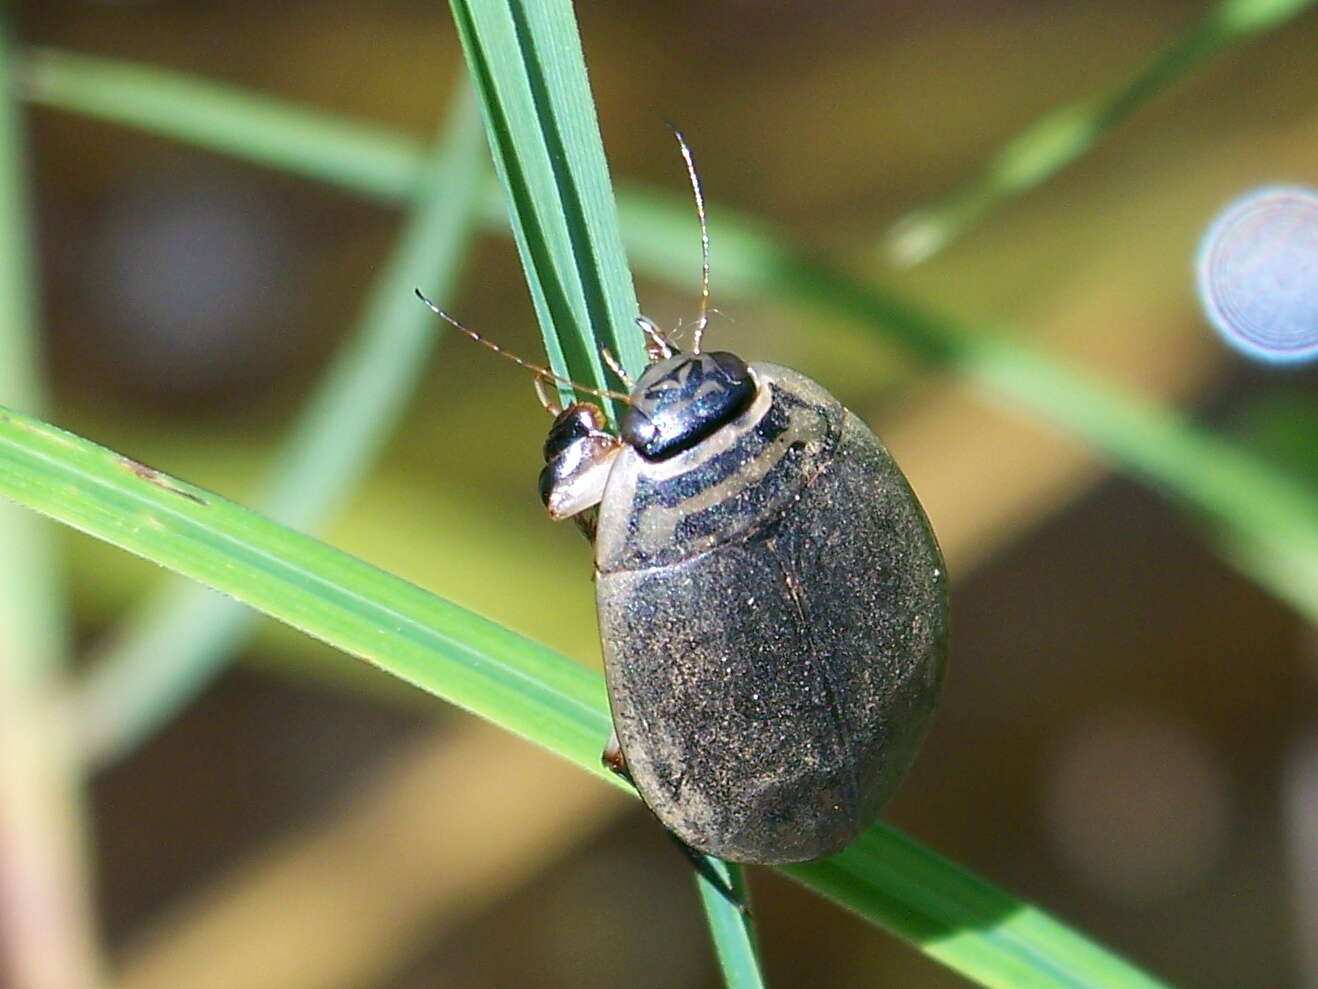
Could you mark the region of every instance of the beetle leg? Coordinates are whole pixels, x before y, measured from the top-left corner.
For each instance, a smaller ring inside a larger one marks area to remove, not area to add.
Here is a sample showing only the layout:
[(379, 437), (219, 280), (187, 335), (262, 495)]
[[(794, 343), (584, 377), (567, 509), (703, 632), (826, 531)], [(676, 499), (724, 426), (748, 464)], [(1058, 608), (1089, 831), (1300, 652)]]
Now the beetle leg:
[[(598, 506), (592, 506), (591, 508), (572, 517), (572, 520), (589, 543), (593, 546), (596, 536), (598, 520)], [(592, 568), (591, 581), (595, 581), (595, 574)]]
[[(748, 906), (737, 893), (713, 867), (708, 857), (688, 844), (665, 827), (664, 832), (688, 861), (697, 874), (727, 901), (742, 913), (749, 914)], [(635, 789), (635, 783), (631, 776), (615, 729), (611, 732), (602, 754), (601, 761), (606, 768), (623, 779)]]
[(665, 832), (683, 854), (700, 878), (708, 884), (722, 897), (742, 914), (749, 916), (749, 906), (738, 893), (714, 868), (710, 857), (692, 847), (672, 832), (665, 829)]
[(563, 410), (556, 396), (548, 388), (548, 383), (543, 375), (536, 375), (533, 381), (537, 397), (545, 411), (556, 417), (560, 416)]
[(625, 757), (622, 751), (616, 730), (612, 730), (601, 757), (601, 761), (605, 768), (631, 783), (633, 782), (627, 769)]

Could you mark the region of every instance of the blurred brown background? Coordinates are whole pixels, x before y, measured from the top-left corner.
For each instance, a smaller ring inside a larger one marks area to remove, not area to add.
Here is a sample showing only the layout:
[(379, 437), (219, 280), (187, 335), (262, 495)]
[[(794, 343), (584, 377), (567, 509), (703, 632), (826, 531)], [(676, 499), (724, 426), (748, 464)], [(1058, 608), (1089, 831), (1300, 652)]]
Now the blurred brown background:
[[(1318, 735), (1313, 704), (1314, 636), (1294, 614), (1219, 562), (1192, 523), (1146, 489), (1112, 476), (1069, 439), (848, 331), (799, 312), (737, 305), (712, 329), (720, 347), (800, 367), (869, 419), (907, 469), (943, 540), (954, 578), (955, 644), (945, 700), (924, 754), (886, 817), (897, 826), (1181, 985), (1318, 985)], [(679, 122), (694, 145), (710, 202), (774, 219), (788, 236), (947, 312), (1005, 322), (1065, 359), (1265, 447), (1301, 470), (1314, 451), (1285, 445), (1298, 414), (1313, 416), (1314, 373), (1261, 371), (1224, 352), (1196, 314), (1189, 270), (1196, 237), (1221, 204), (1252, 185), (1318, 176), (1318, 18), (1311, 15), (1224, 57), (1138, 114), (1071, 170), (996, 214), (943, 256), (908, 274), (886, 269), (876, 246), (885, 225), (972, 172), (1001, 141), (1054, 105), (1104, 91), (1140, 66), (1202, 11), (1192, 3), (707, 2), (579, 4), (582, 32), (614, 176), (681, 192), (684, 180), (664, 121)], [(238, 666), (162, 734), (94, 784), (95, 836), (105, 925), (126, 986), (713, 986), (719, 982), (689, 874), (641, 810), (547, 756), (284, 630), (267, 625)], [(32, 110), (33, 175), (58, 423), (239, 500), (347, 326), (399, 226), (396, 214), (301, 181), (53, 111)], [(330, 534), (331, 542), (590, 663), (598, 662), (587, 549), (572, 527), (548, 524), (533, 491), (545, 423), (525, 375), (458, 339), (447, 339), (387, 457)], [(25, 41), (150, 62), (428, 136), (461, 67), (445, 5), (430, 0), (86, 3), (19, 3)], [(961, 980), (774, 874), (752, 876), (767, 974), (773, 985), (955, 985)], [(534, 356), (538, 338), (511, 243), (481, 239), (451, 309), (510, 348)], [(152, 566), (65, 532), (85, 640), (89, 643), (161, 577)], [(644, 311), (665, 326), (693, 313), (699, 252), (693, 229), (690, 292), (639, 284)], [(580, 565), (547, 570), (550, 553)]]

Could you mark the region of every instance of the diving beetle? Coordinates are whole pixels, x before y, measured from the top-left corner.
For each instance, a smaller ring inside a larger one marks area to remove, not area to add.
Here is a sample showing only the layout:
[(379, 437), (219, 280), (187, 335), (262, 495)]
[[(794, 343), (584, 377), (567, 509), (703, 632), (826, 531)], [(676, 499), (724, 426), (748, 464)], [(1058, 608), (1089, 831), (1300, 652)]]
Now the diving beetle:
[(634, 383), (605, 351), (604, 357), (629, 393), (576, 389), (626, 401), (618, 437), (609, 433), (600, 407), (580, 401), (562, 409), (543, 386), (564, 379), (504, 351), (421, 297), (435, 312), (469, 336), (533, 371), (542, 403), (555, 417), (545, 444), (539, 491), (552, 519), (574, 518), (594, 545), (597, 609), (614, 732), (603, 753), (606, 765), (630, 779), (659, 821), (687, 847), (733, 862), (775, 864), (815, 859), (841, 849), (870, 824), (912, 763), (938, 697), (947, 649), (948, 608), (944, 562), (928, 520), (899, 467), (867, 426), (820, 385), (792, 369), (701, 349), (709, 311), (709, 244), (703, 199), (689, 148), (676, 133), (695, 195), (702, 242), (701, 308), (690, 351), (679, 351), (651, 321), (639, 318), (650, 363)]

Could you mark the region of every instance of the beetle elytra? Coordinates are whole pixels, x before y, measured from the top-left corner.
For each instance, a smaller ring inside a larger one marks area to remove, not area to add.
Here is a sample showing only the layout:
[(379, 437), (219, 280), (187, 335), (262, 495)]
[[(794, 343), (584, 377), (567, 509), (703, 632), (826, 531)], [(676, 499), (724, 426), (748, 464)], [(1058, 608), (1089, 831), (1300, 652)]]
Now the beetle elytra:
[[(701, 349), (708, 318), (708, 241), (703, 200), (689, 150), (677, 135), (696, 197), (702, 240), (701, 312), (690, 351), (679, 351), (654, 325), (642, 319), (650, 363), (634, 383), (607, 357), (629, 393), (595, 391), (627, 402), (618, 438), (607, 431), (602, 410), (582, 401), (562, 409), (543, 388), (552, 371), (512, 358), (536, 371), (541, 402), (555, 417), (546, 441), (539, 491), (553, 519), (575, 518), (594, 545), (596, 595), (614, 735), (606, 747), (605, 762), (629, 777), (660, 822), (689, 847), (731, 861), (769, 864), (810, 860), (839, 850), (873, 821), (913, 760), (937, 700), (947, 649), (947, 594), (944, 562), (927, 519), (900, 469), (868, 427), (818, 384), (795, 370)], [(436, 309), (462, 331), (494, 347)]]

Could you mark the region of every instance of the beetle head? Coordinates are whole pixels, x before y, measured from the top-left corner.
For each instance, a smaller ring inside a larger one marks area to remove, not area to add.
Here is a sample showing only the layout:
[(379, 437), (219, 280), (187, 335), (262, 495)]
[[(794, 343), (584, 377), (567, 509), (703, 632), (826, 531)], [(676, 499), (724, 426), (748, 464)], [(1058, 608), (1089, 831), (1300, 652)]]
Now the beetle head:
[(649, 366), (636, 383), (620, 423), (622, 439), (648, 460), (660, 460), (690, 448), (742, 413), (753, 398), (758, 387), (746, 363), (731, 353), (730, 352), (680, 353)]

